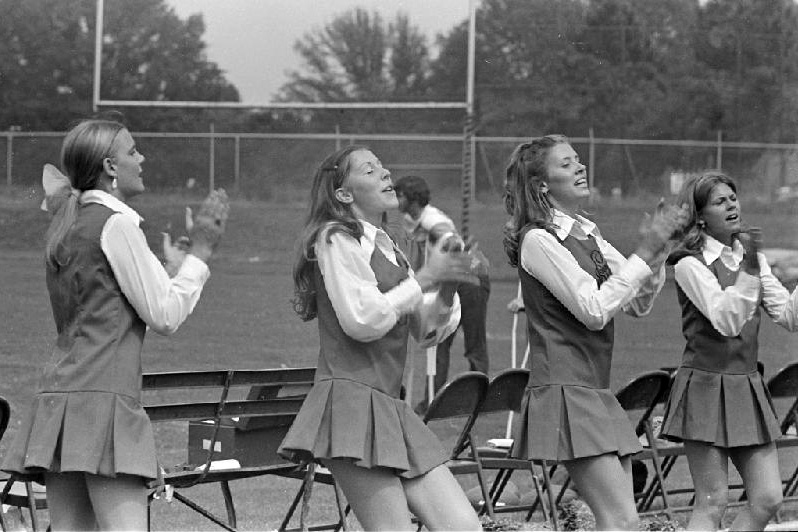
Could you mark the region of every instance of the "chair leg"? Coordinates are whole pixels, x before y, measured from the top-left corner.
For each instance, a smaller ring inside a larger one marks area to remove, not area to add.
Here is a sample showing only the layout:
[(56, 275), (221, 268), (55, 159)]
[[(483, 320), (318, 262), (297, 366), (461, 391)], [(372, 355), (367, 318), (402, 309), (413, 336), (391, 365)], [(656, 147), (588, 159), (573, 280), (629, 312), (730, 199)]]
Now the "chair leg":
[[(544, 482), (544, 486), (546, 489), (549, 502), (549, 506), (552, 525), (554, 530), (559, 530), (559, 527), (557, 511), (557, 506), (551, 484), (551, 477), (547, 462), (545, 460), (541, 462), (542, 464), (542, 471)], [(551, 469), (551, 473), (556, 469), (556, 464)]]
[(303, 481), (288, 510), (278, 530), (282, 531), (287, 529), (289, 522), (295, 511), (299, 503), (302, 498), (304, 493), (305, 487), (304, 481)]
[(472, 457), (476, 463), (478, 481), (483, 499), (483, 510), (485, 508), (490, 519), (495, 519), (494, 508), (493, 502), (488, 490), (484, 472), (478, 452), (475, 446), (472, 445)]
[(24, 484), (26, 489), (26, 493), (31, 520), (31, 524), (33, 532), (38, 532), (38, 520), (36, 512), (36, 503), (33, 491), (32, 482), (30, 481), (25, 481)]
[(339, 530), (347, 531), (346, 518), (350, 505), (349, 507), (348, 503), (344, 509), (343, 502), (343, 494), (341, 489), (333, 478), (333, 486), (339, 517), (339, 522), (334, 529), (335, 532)]
[(302, 499), (302, 505), (300, 511), (300, 529), (304, 532), (308, 531), (307, 522), (307, 517), (309, 512), (310, 500), (312, 492), (314, 479), (315, 478), (316, 464), (311, 461), (308, 465), (304, 480), (305, 487)]
[(237, 518), (233, 500), (228, 480), (220, 482), (220, 486), (223, 496), (226, 510), (228, 518), (228, 522), (232, 528), (237, 528)]
[(672, 520), (673, 519), (673, 515), (670, 509), (667, 490), (664, 483), (664, 478), (658, 450), (650, 421), (647, 419), (644, 424), (645, 428), (646, 436), (648, 440), (652, 455), (652, 459), (656, 480), (659, 485), (659, 488), (663, 503), (663, 508), (668, 518)]

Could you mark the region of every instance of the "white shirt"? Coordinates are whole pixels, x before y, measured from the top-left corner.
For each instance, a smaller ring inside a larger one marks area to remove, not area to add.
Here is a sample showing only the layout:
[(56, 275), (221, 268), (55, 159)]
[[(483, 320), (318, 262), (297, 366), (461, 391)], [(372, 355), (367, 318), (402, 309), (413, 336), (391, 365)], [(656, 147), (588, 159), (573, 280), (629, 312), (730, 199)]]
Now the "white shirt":
[(660, 292), (665, 280), (664, 263), (654, 275), (649, 266), (634, 253), (628, 259), (602, 238), (595, 224), (581, 216), (571, 217), (555, 209), (553, 216), (557, 237), (563, 239), (570, 234), (581, 239), (587, 239), (589, 235), (593, 236), (598, 246), (613, 274), (599, 287), (596, 279), (580, 267), (573, 254), (545, 229), (537, 228), (528, 231), (522, 243), (520, 263), (524, 270), (541, 282), (574, 316), (590, 330), (601, 330), (620, 309), (633, 316), (642, 316), (650, 311), (655, 297)]
[(413, 219), (409, 214), (405, 213), (402, 218), (403, 223), (403, 227), (408, 234), (418, 236), (424, 239), (428, 238), (429, 233), (435, 225), (446, 224), (454, 231), (456, 227), (453, 221), (441, 210), (429, 204), (422, 209), (417, 219)]
[[(757, 254), (760, 269), (759, 278), (740, 270), (735, 283), (724, 290), (715, 276), (698, 258), (691, 256), (683, 257), (674, 267), (675, 279), (685, 294), (696, 307), (710, 322), (719, 333), (725, 336), (735, 336), (739, 334), (746, 322), (750, 320), (760, 302), (760, 289), (762, 306), (774, 322), (791, 331), (797, 330), (798, 322), (798, 303), (796, 303), (796, 291), (791, 295), (772, 273), (765, 257), (761, 252)], [(736, 239), (731, 247), (727, 246), (707, 234), (702, 255), (708, 265), (718, 259), (731, 271), (739, 271), (745, 250)]]
[(142, 219), (138, 213), (123, 202), (105, 192), (98, 190), (83, 191), (80, 199), (81, 203), (98, 203), (114, 211), (105, 223), (101, 235), (101, 248), (111, 267), (122, 292), (140, 317), (150, 328), (161, 334), (174, 333), (193, 310), (200, 296), (203, 286), (210, 274), (207, 265), (195, 256), (188, 254), (175, 277), (170, 278), (160, 262), (149, 247), (139, 224)]
[(359, 341), (366, 342), (380, 339), (393, 328), (402, 315), (409, 313), (411, 334), (424, 346), (436, 344), (456, 330), (460, 317), (460, 303), (456, 293), (451, 307), (446, 306), (435, 292), (423, 293), (411, 270), (408, 278), (383, 294), (378, 288), (376, 277), (370, 265), (371, 256), (376, 246), (392, 264), (398, 264), (396, 256), (397, 248), (388, 235), (381, 229), (361, 220), (364, 232), (359, 242), (343, 232), (335, 232), (328, 237), (328, 231), (321, 230), (315, 245), (315, 251), (328, 295), (344, 333)]

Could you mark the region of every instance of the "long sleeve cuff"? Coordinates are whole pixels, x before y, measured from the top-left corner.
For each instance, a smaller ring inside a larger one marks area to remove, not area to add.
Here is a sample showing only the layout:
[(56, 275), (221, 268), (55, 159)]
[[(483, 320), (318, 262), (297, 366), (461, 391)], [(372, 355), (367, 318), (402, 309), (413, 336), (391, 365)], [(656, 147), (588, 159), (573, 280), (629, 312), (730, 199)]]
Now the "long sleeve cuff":
[(396, 311), (400, 315), (409, 313), (413, 311), (422, 299), (423, 294), (420, 284), (414, 278), (409, 277), (392, 289), (384, 294), (389, 303)]

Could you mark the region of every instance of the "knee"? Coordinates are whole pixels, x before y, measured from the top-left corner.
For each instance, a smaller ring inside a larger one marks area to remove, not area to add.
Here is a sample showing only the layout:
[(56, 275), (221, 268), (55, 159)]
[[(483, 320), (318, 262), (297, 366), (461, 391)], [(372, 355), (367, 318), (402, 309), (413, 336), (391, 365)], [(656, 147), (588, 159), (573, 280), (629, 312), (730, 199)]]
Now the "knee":
[(728, 489), (724, 487), (702, 493), (696, 493), (695, 506), (702, 509), (706, 513), (718, 521), (723, 517), (728, 505)]
[(753, 511), (769, 517), (773, 516), (777, 512), (781, 505), (783, 500), (783, 496), (781, 490), (776, 489), (772, 489), (765, 492), (753, 494), (749, 497), (749, 505)]

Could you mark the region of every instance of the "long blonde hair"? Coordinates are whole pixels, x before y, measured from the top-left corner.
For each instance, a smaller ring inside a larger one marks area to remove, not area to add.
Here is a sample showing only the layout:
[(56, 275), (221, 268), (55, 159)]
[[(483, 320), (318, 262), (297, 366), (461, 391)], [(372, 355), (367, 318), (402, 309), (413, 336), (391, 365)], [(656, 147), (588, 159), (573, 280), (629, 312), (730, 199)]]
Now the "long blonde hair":
[(552, 222), (552, 204), (546, 193), (541, 190), (541, 185), (548, 180), (547, 169), (547, 157), (554, 146), (568, 143), (568, 139), (562, 135), (547, 135), (518, 145), (510, 157), (506, 170), (504, 198), (505, 208), (510, 217), (503, 230), (504, 236), (503, 243), (511, 265), (517, 267), (520, 232), (527, 226), (531, 224), (547, 228)]
[(126, 129), (124, 125), (117, 121), (96, 119), (83, 120), (68, 132), (62, 144), (61, 155), (61, 168), (70, 181), (73, 191), (55, 213), (47, 232), (45, 253), (47, 264), (56, 269), (68, 260), (61, 248), (64, 239), (74, 224), (77, 216), (77, 208), (80, 194), (84, 191), (97, 188), (100, 179), (104, 172), (103, 160), (112, 154), (120, 131)]

